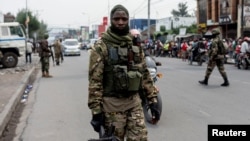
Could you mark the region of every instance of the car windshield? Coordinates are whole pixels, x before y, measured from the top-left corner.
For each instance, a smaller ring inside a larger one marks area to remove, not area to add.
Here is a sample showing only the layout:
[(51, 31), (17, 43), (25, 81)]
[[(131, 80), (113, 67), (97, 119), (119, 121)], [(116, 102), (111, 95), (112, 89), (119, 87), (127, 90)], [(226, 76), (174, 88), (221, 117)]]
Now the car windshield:
[(76, 41), (65, 41), (65, 45), (70, 45), (71, 46), (78, 45), (78, 42)]

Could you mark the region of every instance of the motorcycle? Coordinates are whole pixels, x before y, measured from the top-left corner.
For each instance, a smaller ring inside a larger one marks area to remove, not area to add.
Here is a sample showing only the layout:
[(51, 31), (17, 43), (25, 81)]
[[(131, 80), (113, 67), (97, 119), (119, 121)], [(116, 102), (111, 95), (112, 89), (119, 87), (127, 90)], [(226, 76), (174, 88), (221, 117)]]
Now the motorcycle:
[[(161, 63), (156, 61), (155, 59), (150, 56), (146, 56), (145, 59), (147, 66), (154, 83), (156, 83), (157, 79), (162, 77), (162, 74), (158, 73), (157, 72), (157, 66), (161, 66)], [(146, 97), (143, 92), (141, 93), (140, 94), (142, 101), (142, 105), (145, 118), (146, 121), (150, 123), (152, 123), (152, 118), (153, 120), (151, 112), (149, 105), (149, 103)], [(155, 88), (157, 95), (157, 103), (158, 101), (157, 105), (158, 109), (160, 111), (160, 115), (161, 117), (162, 109), (162, 101), (161, 96), (159, 92), (159, 90), (155, 84)]]
[(248, 53), (243, 54), (245, 55), (242, 54), (239, 58), (239, 63), (240, 63), (238, 67), (240, 70), (240, 64), (244, 69), (248, 69), (250, 65), (250, 53), (246, 52)]
[(190, 65), (192, 65), (193, 61), (196, 61), (200, 67), (201, 65), (202, 67), (202, 63), (205, 62), (206, 62), (206, 54), (207, 50), (203, 48), (198, 48), (196, 49), (191, 49), (189, 53), (188, 60)]

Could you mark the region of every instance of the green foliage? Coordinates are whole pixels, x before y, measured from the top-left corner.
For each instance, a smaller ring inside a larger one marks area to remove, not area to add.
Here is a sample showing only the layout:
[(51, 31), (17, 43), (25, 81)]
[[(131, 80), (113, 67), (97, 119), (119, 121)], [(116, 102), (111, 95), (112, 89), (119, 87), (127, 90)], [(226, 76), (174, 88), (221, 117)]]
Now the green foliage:
[(179, 29), (182, 28), (186, 28), (186, 33), (197, 33), (198, 32), (198, 28), (196, 24), (192, 24), (191, 26), (181, 26), (177, 28), (171, 28), (173, 29), (168, 31), (170, 35), (171, 34), (177, 34), (175, 35), (179, 34)]
[(188, 10), (187, 2), (180, 2), (178, 5), (178, 10), (173, 9), (171, 13), (174, 17), (189, 17), (192, 15), (188, 14), (187, 8)]
[(44, 34), (43, 39), (48, 39), (49, 37), (49, 35), (48, 34)]
[(48, 37), (47, 24), (43, 23), (45, 22), (43, 21), (40, 22), (40, 27), (37, 31), (37, 39), (45, 39), (47, 37), (48, 39), (47, 35)]
[(162, 32), (166, 31), (166, 29), (165, 25), (161, 25), (160, 28), (161, 33)]
[(192, 24), (192, 25), (187, 27), (187, 33), (197, 33), (198, 32), (198, 28), (196, 24)]
[[(37, 35), (37, 39), (44, 39), (45, 35), (45, 34), (49, 33), (47, 31), (47, 25), (42, 21), (40, 22), (37, 17), (37, 16), (33, 14), (29, 9), (27, 12), (27, 16), (28, 14), (30, 21), (29, 19), (28, 27), (29, 31), (28, 35), (29, 33), (29, 38), (34, 38), (33, 35), (35, 34)], [(17, 14), (16, 19), (17, 23), (18, 21), (21, 25), (22, 23), (26, 28), (25, 20), (26, 22), (26, 9), (24, 9), (20, 10)]]

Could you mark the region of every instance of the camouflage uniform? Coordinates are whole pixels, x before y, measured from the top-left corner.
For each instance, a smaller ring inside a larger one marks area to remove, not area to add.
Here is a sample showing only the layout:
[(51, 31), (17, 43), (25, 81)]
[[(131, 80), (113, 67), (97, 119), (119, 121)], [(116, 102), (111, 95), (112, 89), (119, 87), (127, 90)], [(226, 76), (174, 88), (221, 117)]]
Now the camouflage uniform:
[(208, 83), (209, 76), (210, 76), (215, 66), (217, 66), (220, 73), (224, 80), (224, 83), (220, 85), (223, 86), (229, 86), (229, 84), (226, 72), (225, 73), (224, 62), (224, 54), (220, 54), (219, 49), (220, 47), (218, 42), (220, 41), (219, 34), (221, 33), (217, 30), (215, 29), (211, 31), (214, 37), (209, 50), (208, 55), (209, 59), (205, 76), (205, 79), (203, 81), (199, 81), (200, 85), (201, 84), (207, 85)]
[(58, 65), (61, 63), (59, 61), (61, 57), (61, 50), (62, 46), (61, 48), (61, 43), (57, 40), (55, 44), (52, 46), (54, 46), (55, 58), (56, 64)]
[(41, 50), (40, 55), (41, 66), (42, 72), (42, 76), (45, 77), (51, 77), (51, 75), (49, 75), (49, 69), (50, 63), (49, 65), (50, 60), (49, 59), (51, 51), (50, 50), (48, 47), (48, 42), (45, 40), (41, 42), (40, 45)]
[[(132, 91), (134, 92), (127, 91), (126, 94), (114, 91), (110, 92), (106, 92), (109, 87), (113, 87), (109, 89), (113, 89), (116, 84), (111, 80), (106, 78), (106, 76), (111, 74), (106, 74), (108, 71), (110, 62), (106, 62), (111, 56), (109, 48), (113, 48), (108, 46), (106, 45), (109, 43), (104, 43), (103, 39), (101, 39), (92, 47), (90, 56), (89, 69), (89, 96), (88, 105), (92, 112), (92, 114), (97, 114), (103, 112), (105, 113), (105, 126), (109, 126), (111, 123), (115, 125), (115, 136), (119, 137), (121, 141), (123, 141), (126, 134), (127, 141), (147, 141), (147, 130), (144, 121), (144, 116), (141, 104), (141, 100), (138, 91)], [(140, 50), (138, 54), (134, 55), (141, 61), (135, 64), (140, 68), (140, 72), (143, 76), (142, 77), (143, 90), (144, 88), (146, 92), (146, 95), (150, 103), (157, 103), (157, 95), (154, 91), (153, 81), (148, 70), (147, 69), (142, 48), (138, 47), (134, 47)], [(132, 46), (132, 42), (128, 42), (128, 46)], [(115, 48), (119, 47), (114, 47)]]

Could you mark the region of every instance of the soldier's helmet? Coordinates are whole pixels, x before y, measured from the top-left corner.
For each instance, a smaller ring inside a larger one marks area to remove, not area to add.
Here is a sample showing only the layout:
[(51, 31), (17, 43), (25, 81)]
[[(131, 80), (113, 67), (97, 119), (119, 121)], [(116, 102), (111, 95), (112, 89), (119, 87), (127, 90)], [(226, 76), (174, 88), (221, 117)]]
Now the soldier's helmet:
[(214, 29), (210, 32), (212, 32), (212, 35), (219, 35), (220, 33), (221, 32), (217, 29)]

